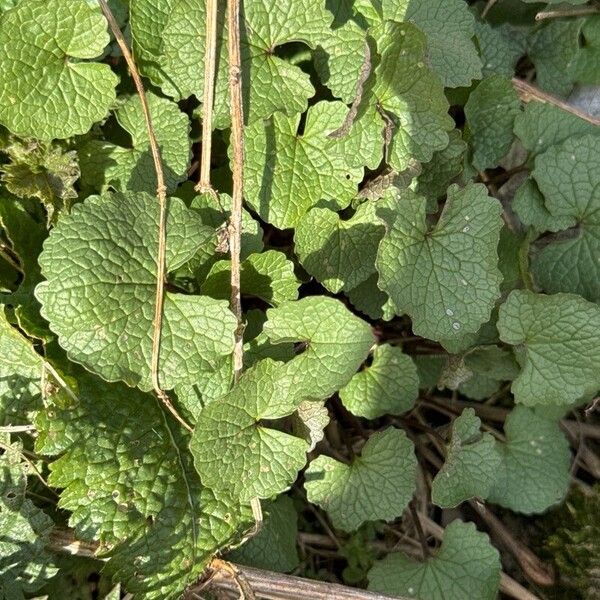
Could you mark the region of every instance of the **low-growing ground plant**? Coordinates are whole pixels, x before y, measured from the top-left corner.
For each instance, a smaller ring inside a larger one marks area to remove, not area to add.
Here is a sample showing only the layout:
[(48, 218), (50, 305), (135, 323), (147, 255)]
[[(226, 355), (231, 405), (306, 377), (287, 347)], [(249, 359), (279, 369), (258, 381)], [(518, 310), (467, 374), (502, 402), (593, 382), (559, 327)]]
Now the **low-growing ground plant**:
[[(0, 599), (222, 598), (475, 600), (597, 597), (598, 561), (594, 559), (600, 426), (595, 410), (600, 378), (600, 6), (596, 1), (445, 0), (0, 0)], [(551, 508), (568, 517), (539, 519)]]

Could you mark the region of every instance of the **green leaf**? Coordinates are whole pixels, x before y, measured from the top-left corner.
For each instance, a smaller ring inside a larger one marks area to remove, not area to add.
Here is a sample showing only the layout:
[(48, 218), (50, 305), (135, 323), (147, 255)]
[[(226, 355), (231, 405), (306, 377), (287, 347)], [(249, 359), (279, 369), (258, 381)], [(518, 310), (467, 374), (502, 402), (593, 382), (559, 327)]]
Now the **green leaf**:
[(562, 228), (573, 227), (562, 235), (546, 240), (544, 245), (535, 256), (532, 265), (533, 276), (542, 289), (550, 293), (561, 292), (570, 292), (579, 294), (591, 301), (600, 302), (600, 218), (600, 136), (589, 134), (581, 137), (570, 137), (562, 145), (554, 146), (536, 159), (533, 175), (544, 198), (544, 204), (556, 223), (560, 223)]
[[(154, 194), (157, 186), (155, 169), (141, 103), (137, 95), (125, 99), (114, 114), (121, 127), (131, 136), (131, 147), (124, 147), (102, 140), (91, 140), (83, 144), (80, 150), (80, 157), (83, 182), (97, 191), (104, 191), (111, 187), (119, 191), (143, 191)], [(172, 192), (182, 180), (186, 179), (190, 156), (189, 121), (186, 115), (180, 111), (175, 103), (147, 92), (147, 100), (153, 127), (160, 150), (167, 190)]]
[[(277, 48), (291, 42), (301, 42), (314, 49), (321, 41), (331, 37), (332, 15), (321, 0), (284, 0), (274, 5), (264, 0), (256, 0), (245, 5), (243, 13), (245, 24), (241, 33), (242, 77), (244, 84), (246, 119), (248, 123), (263, 119), (278, 111), (284, 111), (291, 115), (305, 111), (308, 99), (316, 93), (307, 74), (278, 55)], [(145, 0), (131, 0), (131, 26), (135, 54), (143, 74), (147, 76), (167, 94), (179, 100), (193, 95), (202, 99), (204, 70), (202, 58), (205, 52), (205, 4), (185, 0), (157, 0), (150, 4)], [(218, 62), (215, 95), (215, 128), (225, 128), (229, 125), (227, 28), (224, 24), (224, 4), (219, 12), (217, 29), (220, 38), (217, 45)]]
[(445, 87), (469, 86), (472, 79), (481, 78), (481, 62), (474, 42), (474, 18), (467, 5), (461, 0), (364, 0), (355, 4), (357, 10), (371, 22), (379, 22), (383, 20), (414, 23), (427, 37), (428, 54), (427, 61)]
[(72, 0), (66, 3), (61, 0), (21, 0), (14, 8), (4, 13), (0, 22), (0, 44), (3, 66), (0, 70), (0, 122), (17, 135), (47, 140), (86, 133), (94, 123), (104, 118), (115, 99), (115, 89), (118, 79), (108, 65), (87, 61), (101, 55), (109, 40), (106, 21), (97, 7), (92, 8), (85, 0)]
[(63, 489), (59, 505), (71, 511), (70, 522), (80, 539), (101, 541), (104, 552), (109, 548), (114, 556), (107, 565), (108, 570), (133, 593), (143, 592), (145, 598), (177, 598), (182, 590), (199, 576), (216, 550), (230, 543), (248, 521), (248, 512), (226, 495), (216, 498), (210, 490), (201, 487), (185, 448), (186, 438), (166, 416), (155, 398), (120, 384), (109, 384), (84, 372), (77, 372), (78, 389), (75, 397), (60, 393), (50, 398), (47, 410), (40, 412), (35, 424), (40, 434), (35, 446), (38, 453), (60, 457), (50, 464), (50, 484)]
[[(463, 140), (460, 131), (455, 129), (449, 132), (449, 143), (447, 147), (434, 153), (431, 161), (422, 165), (421, 173), (416, 176), (410, 186), (416, 193), (431, 199), (436, 199), (444, 195), (448, 187), (463, 170), (463, 163), (467, 145)], [(437, 212), (437, 202), (431, 211)]]
[(484, 400), (499, 390), (502, 382), (513, 380), (519, 373), (519, 367), (511, 353), (497, 346), (482, 346), (471, 351), (464, 357), (464, 364), (469, 373), (468, 379), (460, 384), (459, 391), (470, 398), (477, 400)]
[(482, 71), (484, 77), (488, 77), (494, 74), (502, 75), (509, 78), (513, 76), (518, 61), (526, 52), (526, 42), (525, 35), (519, 30), (507, 24), (494, 27), (484, 21), (476, 20), (475, 25), (476, 38), (483, 64)]
[(6, 318), (4, 310), (0, 308), (0, 424), (5, 425), (22, 423), (27, 420), (28, 412), (39, 408), (40, 398), (40, 388), (43, 360), (34, 350), (30, 342), (13, 327)]
[(435, 74), (425, 65), (426, 45), (425, 35), (411, 23), (386, 22), (371, 29), (371, 33), (376, 40), (380, 59), (367, 85), (368, 93), (366, 97), (371, 105), (391, 119), (392, 138), (388, 151), (388, 161), (391, 167), (400, 172), (406, 169), (413, 158), (423, 163), (431, 160), (434, 152), (446, 148), (449, 141), (447, 132), (455, 126), (448, 113), (448, 103), (443, 93), (443, 86)]
[(536, 405), (571, 404), (588, 393), (593, 393), (600, 388), (600, 307), (574, 295), (568, 294), (557, 294), (549, 296), (518, 290), (512, 292), (500, 309), (498, 328), (501, 340), (516, 347), (516, 356), (523, 369), (511, 387), (516, 402), (531, 406)]
[(384, 233), (384, 228), (375, 213), (376, 203), (367, 201), (359, 206), (353, 216), (347, 219), (342, 219), (333, 211), (323, 208), (314, 208), (305, 215), (299, 223), (294, 233), (295, 249), (303, 267), (330, 291), (336, 293), (342, 290), (349, 291), (364, 281), (375, 272), (375, 260), (379, 243)]
[(546, 416), (540, 411), (535, 411), (518, 405), (507, 417), (504, 427), (506, 443), (496, 442), (497, 449), (500, 453), (502, 460), (496, 472), (496, 480), (487, 498), (491, 502), (499, 504), (512, 510), (528, 514), (540, 513), (563, 499), (568, 491), (571, 477), (570, 472), (571, 455), (569, 445), (556, 420)]
[(0, 197), (0, 221), (7, 246), (18, 261), (21, 273), (17, 289), (12, 293), (0, 294), (0, 304), (12, 305), (20, 327), (30, 334), (40, 338), (46, 338), (48, 333), (46, 325), (39, 313), (39, 304), (34, 295), (34, 289), (41, 278), (40, 267), (38, 263), (38, 257), (42, 249), (43, 240), (47, 234), (45, 226), (32, 218), (21, 202), (13, 198)]
[(305, 486), (308, 500), (326, 510), (336, 528), (351, 532), (367, 521), (380, 520), (392, 520), (400, 516), (410, 501), (416, 488), (416, 469), (417, 463), (412, 443), (403, 431), (388, 427), (385, 431), (372, 434), (364, 446), (360, 456), (356, 457), (350, 465), (345, 464), (326, 456), (320, 456), (311, 462), (305, 473)]
[(287, 302), (276, 308), (268, 309), (267, 314), (268, 320), (264, 327), (264, 331), (272, 343), (303, 342), (305, 350), (284, 366), (291, 383), (290, 393), (300, 394), (302, 399), (326, 399), (349, 382), (356, 371), (366, 358), (375, 341), (369, 325), (354, 315), (339, 301), (332, 298), (314, 296), (301, 299), (295, 302)]
[(369, 317), (375, 320), (380, 319), (389, 320), (394, 317), (395, 310), (387, 294), (379, 289), (378, 284), (379, 275), (375, 274), (348, 292), (348, 298), (355, 308)]
[(494, 438), (488, 433), (480, 434), (481, 422), (472, 408), (464, 410), (453, 422), (451, 438), (446, 450), (447, 452), (444, 464), (432, 482), (432, 502), (444, 508), (454, 507), (467, 500), (474, 497), (485, 499), (495, 481), (501, 461), (501, 456), (497, 448)]
[(281, 496), (275, 501), (263, 507), (264, 523), (258, 534), (248, 540), (240, 547), (230, 552), (226, 558), (232, 561), (257, 568), (280, 572), (290, 572), (298, 567), (300, 561), (296, 545), (296, 540), (298, 531), (297, 522), (298, 518), (292, 499), (286, 496)]
[(413, 407), (418, 394), (418, 378), (416, 368), (411, 358), (402, 352), (401, 348), (387, 344), (375, 347), (372, 364), (364, 367), (362, 371), (358, 372), (347, 385), (339, 391), (340, 398), (346, 409), (356, 415), (370, 419), (374, 419), (387, 414), (398, 415), (408, 411)]
[(536, 84), (545, 91), (560, 96), (565, 96), (572, 90), (574, 77), (574, 65), (580, 51), (579, 42), (583, 19), (550, 19), (530, 36), (528, 42), (528, 54), (536, 69)]
[(475, 333), (488, 318), (499, 295), (499, 287), (502, 277), (497, 265), (498, 261), (497, 247), (502, 224), (500, 203), (488, 196), (483, 185), (471, 185), (461, 190), (454, 185), (449, 188), (447, 202), (437, 224), (430, 231), (426, 218), (426, 200), (418, 196), (406, 194), (394, 213), (388, 210), (382, 212), (387, 231), (380, 245), (377, 260), (377, 267), (380, 275), (379, 286), (389, 294), (399, 314), (406, 312), (412, 317), (414, 333), (433, 340), (453, 339), (465, 333)]
[[(273, 306), (277, 306), (286, 300), (295, 300), (298, 295), (299, 282), (294, 275), (294, 266), (283, 253), (272, 250), (259, 254), (252, 254), (241, 263), (240, 274), (240, 284), (242, 296), (253, 296), (261, 299)], [(230, 299), (230, 282), (231, 274), (230, 261), (221, 261), (214, 264), (201, 287), (202, 293), (217, 299)]]
[(245, 169), (247, 201), (263, 219), (281, 229), (297, 226), (302, 217), (322, 200), (328, 200), (332, 207), (345, 208), (357, 192), (357, 185), (362, 178), (363, 168), (349, 167), (339, 147), (340, 141), (327, 137), (342, 123), (347, 109), (341, 102), (319, 102), (308, 110), (303, 133), (299, 135), (300, 115), (286, 116), (282, 113), (275, 113), (269, 120), (257, 122), (246, 129), (246, 152)]
[(567, 138), (597, 132), (597, 127), (574, 114), (554, 105), (541, 102), (530, 102), (525, 105), (524, 111), (518, 114), (515, 120), (514, 131), (526, 149), (534, 155), (541, 154), (552, 146), (563, 143)]
[(290, 486), (305, 463), (308, 445), (304, 440), (260, 424), (261, 419), (277, 419), (291, 414), (296, 408), (297, 403), (290, 389), (293, 383), (285, 369), (286, 365), (265, 359), (246, 371), (232, 390), (218, 401), (210, 404), (199, 415), (190, 446), (196, 468), (204, 485), (217, 492), (228, 492), (242, 501), (248, 501), (254, 497), (268, 498), (282, 492)]
[(10, 443), (9, 434), (0, 434), (2, 445), (0, 461), (0, 600), (22, 600), (38, 590), (56, 574), (57, 570), (53, 563), (54, 557), (45, 546), (49, 543), (50, 533), (54, 525), (50, 517), (26, 498), (27, 484), (27, 477), (31, 469), (23, 459), (22, 448), (19, 442)]
[(331, 31), (321, 40), (319, 46), (314, 54), (315, 67), (321, 80), (331, 91), (334, 97), (339, 98), (347, 104), (352, 104), (357, 92), (357, 85), (365, 59), (367, 39), (367, 34), (355, 21), (349, 18), (351, 16), (348, 3), (343, 0), (333, 0), (326, 2), (327, 7), (334, 15), (334, 20)]
[(392, 553), (376, 563), (369, 573), (369, 589), (378, 592), (412, 597), (421, 600), (464, 600), (468, 598), (476, 598), (480, 600), (495, 600), (498, 591), (501, 567), (498, 551), (491, 545), (486, 534), (477, 531), (474, 524), (455, 520), (445, 530), (441, 547), (435, 556), (421, 564), (401, 553)]
[(2, 181), (9, 192), (20, 198), (27, 198), (38, 197), (44, 204), (48, 214), (48, 221), (52, 222), (56, 220), (62, 211), (70, 209), (71, 201), (79, 195), (73, 187), (80, 175), (76, 152), (72, 151), (65, 152), (60, 146), (41, 143), (34, 141), (23, 141), (14, 138), (3, 151), (8, 155), (10, 162), (0, 167), (2, 174)]
[(600, 81), (600, 70), (598, 65), (600, 64), (600, 16), (595, 15), (585, 19), (582, 29), (582, 33), (584, 40), (584, 44), (576, 58), (574, 69), (576, 80), (580, 83), (592, 85), (597, 85)]
[(535, 180), (529, 178), (519, 188), (511, 205), (512, 208), (524, 225), (532, 227), (541, 232), (546, 231), (558, 231), (569, 227), (572, 220), (569, 216), (554, 217), (548, 210), (544, 201), (544, 198)]
[[(120, 380), (150, 390), (150, 363), (154, 307), (158, 226), (158, 202), (147, 193), (131, 193), (89, 197), (84, 203), (76, 205), (69, 216), (65, 216), (51, 233), (40, 259), (43, 274), (48, 279), (37, 287), (36, 294), (43, 306), (42, 312), (71, 359), (110, 381)], [(232, 352), (236, 321), (226, 302), (198, 296), (189, 296), (167, 292), (165, 296), (163, 334), (161, 349), (160, 379), (166, 390), (183, 383), (194, 384), (202, 373), (214, 371), (222, 358)], [(200, 247), (212, 238), (213, 230), (203, 225), (198, 215), (186, 208), (180, 199), (170, 198), (167, 224), (167, 266), (169, 272), (190, 259)]]
[[(413, 0), (402, 3), (407, 5), (405, 19), (413, 22), (426, 34), (428, 45), (428, 62), (445, 86), (452, 88), (470, 85), (472, 79), (480, 79), (482, 64), (473, 40), (475, 33), (475, 20), (467, 4), (462, 0)], [(389, 0), (383, 3), (391, 4)]]
[(475, 168), (479, 171), (496, 166), (509, 150), (513, 140), (513, 130), (515, 117), (520, 113), (520, 101), (510, 80), (502, 75), (492, 75), (481, 82), (470, 95), (464, 109), (466, 118), (472, 134), (473, 156), (472, 162)]

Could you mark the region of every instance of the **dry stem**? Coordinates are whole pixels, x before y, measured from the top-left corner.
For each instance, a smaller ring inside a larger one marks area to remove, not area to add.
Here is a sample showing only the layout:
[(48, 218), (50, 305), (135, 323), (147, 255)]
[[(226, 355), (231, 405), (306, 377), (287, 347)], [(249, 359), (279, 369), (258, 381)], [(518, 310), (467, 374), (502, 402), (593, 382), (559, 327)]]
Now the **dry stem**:
[(229, 34), (228, 40), (229, 60), (229, 81), (231, 125), (231, 143), (233, 151), (232, 169), (233, 177), (232, 207), (229, 228), (229, 241), (231, 261), (231, 296), (230, 301), (231, 309), (237, 319), (237, 328), (235, 334), (235, 344), (233, 357), (234, 365), (234, 378), (236, 382), (241, 373), (243, 365), (243, 328), (240, 283), (240, 263), (242, 219), (243, 188), (244, 134), (244, 123), (242, 97), (242, 82), (240, 40), (240, 0), (229, 0), (227, 13)]
[(161, 387), (159, 376), (159, 367), (163, 312), (164, 298), (164, 288), (166, 272), (166, 229), (167, 201), (166, 188), (160, 152), (155, 133), (144, 87), (138, 70), (132, 55), (127, 45), (119, 26), (105, 0), (98, 0), (103, 13), (120, 48), (131, 74), (141, 105), (149, 141), (157, 179), (157, 185), (156, 194), (159, 206), (159, 215), (155, 309), (153, 324), (151, 363), (151, 380), (154, 391), (166, 407), (181, 425), (189, 431), (193, 430), (177, 412), (164, 391)]
[(599, 8), (596, 6), (585, 6), (581, 7), (572, 7), (568, 9), (551, 10), (538, 12), (535, 17), (536, 21), (553, 18), (565, 18), (583, 16), (597, 14), (600, 12)]
[(592, 116), (574, 107), (560, 99), (544, 92), (538, 88), (519, 78), (513, 77), (512, 84), (522, 102), (539, 101), (545, 103), (551, 104), (584, 120), (596, 126), (600, 126), (600, 119)]
[(217, 14), (218, 0), (206, 0), (205, 46), (204, 67), (204, 84), (202, 106), (202, 139), (199, 182), (196, 187), (196, 191), (203, 192), (215, 193), (210, 180), (212, 137), (212, 129), (214, 102), (216, 69), (217, 21)]

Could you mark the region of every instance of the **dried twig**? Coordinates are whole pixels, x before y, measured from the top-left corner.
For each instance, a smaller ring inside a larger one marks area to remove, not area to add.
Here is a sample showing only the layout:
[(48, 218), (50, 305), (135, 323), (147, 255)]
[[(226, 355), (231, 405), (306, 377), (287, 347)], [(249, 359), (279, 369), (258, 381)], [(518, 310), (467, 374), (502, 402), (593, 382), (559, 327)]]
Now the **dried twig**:
[(204, 65), (204, 84), (202, 106), (202, 137), (199, 181), (195, 189), (200, 192), (207, 192), (215, 194), (210, 178), (212, 139), (212, 128), (216, 71), (217, 17), (218, 0), (206, 0), (205, 46)]
[[(264, 600), (410, 600), (396, 596), (392, 597), (359, 589), (282, 574), (243, 566), (232, 563), (228, 563), (241, 575), (251, 588), (256, 598)], [(90, 558), (97, 558), (95, 554), (99, 547), (97, 543), (91, 543), (81, 542), (76, 539), (72, 530), (56, 528), (51, 532), (47, 548), (55, 552)], [(239, 589), (237, 582), (233, 581), (228, 573), (221, 571), (210, 579), (212, 588), (224, 593), (230, 598), (239, 600)], [(187, 590), (184, 596), (185, 600), (191, 600), (198, 597), (198, 593), (205, 588), (205, 582), (200, 582)]]
[(488, 1), (481, 14), (481, 18), (485, 18), (489, 12), (497, 2), (499, 0), (488, 0)]
[(159, 374), (159, 367), (163, 312), (166, 269), (166, 233), (167, 201), (166, 188), (160, 152), (153, 125), (144, 87), (137, 67), (119, 26), (105, 0), (98, 0), (103, 13), (120, 48), (131, 74), (141, 105), (149, 141), (157, 179), (157, 187), (156, 191), (159, 207), (159, 219), (155, 308), (153, 324), (151, 363), (151, 378), (154, 391), (168, 410), (183, 427), (192, 432), (192, 429), (177, 412), (165, 391), (161, 389)]
[(537, 21), (553, 18), (564, 18), (584, 16), (596, 14), (600, 13), (600, 8), (596, 6), (583, 6), (581, 7), (573, 7), (568, 9), (564, 9), (541, 11), (536, 14), (535, 19)]
[[(335, 584), (292, 576), (239, 565), (235, 565), (237, 572), (243, 575), (253, 591), (256, 598), (263, 600), (407, 600), (409, 598), (398, 596), (390, 597), (390, 596)], [(239, 592), (236, 582), (226, 573), (221, 573), (213, 577), (211, 583), (213, 587), (228, 598), (239, 600)], [(202, 584), (189, 589), (184, 596), (184, 600), (191, 600), (195, 598), (194, 594)]]
[[(244, 122), (240, 41), (240, 0), (229, 0), (227, 8), (229, 69), (230, 114), (231, 118), (231, 144), (233, 152), (232, 165), (233, 184), (231, 212), (228, 229), (231, 264), (231, 286), (230, 307), (237, 320), (235, 335), (233, 358), (234, 382), (238, 381), (243, 368), (243, 337), (244, 327), (241, 300), (241, 284), (240, 280), (241, 262), (241, 243), (242, 227), (244, 160)], [(253, 498), (251, 502), (255, 525), (251, 535), (255, 535), (260, 530), (263, 520), (261, 505), (259, 498)]]
[(238, 323), (235, 335), (235, 345), (233, 358), (234, 364), (234, 377), (236, 381), (240, 377), (243, 365), (243, 328), (240, 285), (240, 264), (243, 192), (244, 128), (240, 42), (240, 0), (229, 0), (227, 13), (229, 34), (228, 40), (229, 60), (229, 79), (231, 126), (231, 143), (233, 151), (232, 169), (233, 177), (232, 207), (229, 228), (229, 241), (231, 261), (231, 296), (230, 301), (231, 309), (237, 319)]
[(592, 116), (578, 109), (562, 100), (543, 91), (529, 83), (513, 76), (512, 83), (520, 99), (524, 102), (537, 101), (553, 105), (582, 119), (596, 126), (600, 126), (600, 119)]

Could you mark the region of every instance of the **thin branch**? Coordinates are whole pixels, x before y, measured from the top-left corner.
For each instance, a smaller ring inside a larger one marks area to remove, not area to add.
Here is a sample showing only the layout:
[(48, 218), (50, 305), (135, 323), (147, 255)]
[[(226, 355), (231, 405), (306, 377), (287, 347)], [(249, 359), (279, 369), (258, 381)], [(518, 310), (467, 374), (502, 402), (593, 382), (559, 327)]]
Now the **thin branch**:
[(555, 578), (551, 568), (545, 563), (511, 533), (507, 527), (490, 511), (482, 503), (472, 499), (469, 504), (481, 517), (494, 535), (494, 540), (500, 540), (503, 544), (515, 558), (519, 564), (527, 578), (538, 585), (543, 586), (552, 586), (555, 582)]
[(229, 82), (231, 126), (231, 144), (233, 152), (232, 168), (233, 178), (232, 207), (229, 228), (229, 241), (231, 261), (231, 290), (230, 307), (237, 320), (237, 326), (235, 334), (235, 344), (233, 358), (234, 378), (237, 382), (243, 367), (243, 328), (240, 283), (240, 260), (242, 223), (244, 140), (244, 122), (242, 92), (242, 80), (240, 42), (240, 0), (229, 0), (227, 15), (228, 20)]
[[(312, 580), (229, 563), (248, 583), (257, 599), (266, 600), (329, 600), (335, 598), (335, 600), (410, 600), (405, 597), (392, 597), (363, 590), (330, 583)], [(100, 546), (96, 543), (81, 542), (76, 539), (72, 530), (68, 529), (55, 528), (50, 534), (47, 546), (51, 551), (59, 553), (102, 560), (108, 560), (96, 557), (96, 552)], [(232, 580), (228, 573), (222, 572), (211, 579), (211, 586), (218, 591), (228, 594), (229, 598), (239, 600), (239, 589), (236, 582)], [(201, 582), (187, 589), (183, 599), (190, 600), (196, 598), (198, 593), (205, 588), (205, 583)]]
[(422, 557), (425, 562), (430, 556), (429, 548), (427, 544), (427, 539), (424, 533), (417, 510), (416, 509), (414, 500), (409, 503), (409, 510), (421, 545)]
[(131, 74), (141, 104), (156, 174), (157, 184), (156, 194), (159, 206), (158, 240), (155, 309), (153, 325), (151, 364), (151, 381), (155, 392), (164, 405), (179, 423), (189, 431), (193, 430), (177, 412), (165, 391), (161, 389), (159, 374), (160, 351), (162, 328), (164, 297), (164, 288), (166, 276), (166, 233), (167, 201), (166, 188), (160, 152), (154, 129), (145, 91), (139, 72), (119, 26), (105, 0), (98, 0), (103, 13), (120, 48)]
[(596, 126), (600, 126), (600, 119), (592, 116), (574, 107), (560, 99), (545, 92), (520, 78), (512, 77), (512, 83), (519, 97), (523, 102), (538, 101), (556, 106), (561, 109), (574, 115)]
[[(390, 597), (390, 596), (335, 584), (302, 578), (239, 565), (235, 565), (237, 572), (242, 575), (251, 587), (256, 598), (263, 600), (402, 600), (408, 600), (407, 597), (398, 596)], [(213, 577), (211, 585), (228, 598), (239, 600), (239, 591), (237, 585), (226, 572), (221, 572)], [(183, 600), (193, 600), (194, 595), (203, 584), (189, 588)]]
[(7, 426), (0, 427), (0, 434), (5, 433), (30, 433), (32, 434), (36, 432), (36, 427), (32, 425), (17, 425), (13, 426), (9, 425)]
[(497, 2), (499, 0), (488, 0), (488, 1), (481, 14), (481, 18), (485, 18), (489, 12)]
[(200, 192), (208, 192), (214, 195), (215, 191), (212, 186), (210, 179), (212, 140), (212, 130), (216, 72), (217, 19), (218, 0), (206, 0), (205, 46), (204, 65), (204, 82), (202, 106), (202, 137), (199, 181), (195, 189)]
[(541, 11), (536, 14), (535, 19), (537, 21), (554, 18), (566, 18), (598, 14), (600, 10), (597, 6), (584, 6), (582, 7), (573, 7), (569, 9), (555, 10)]

